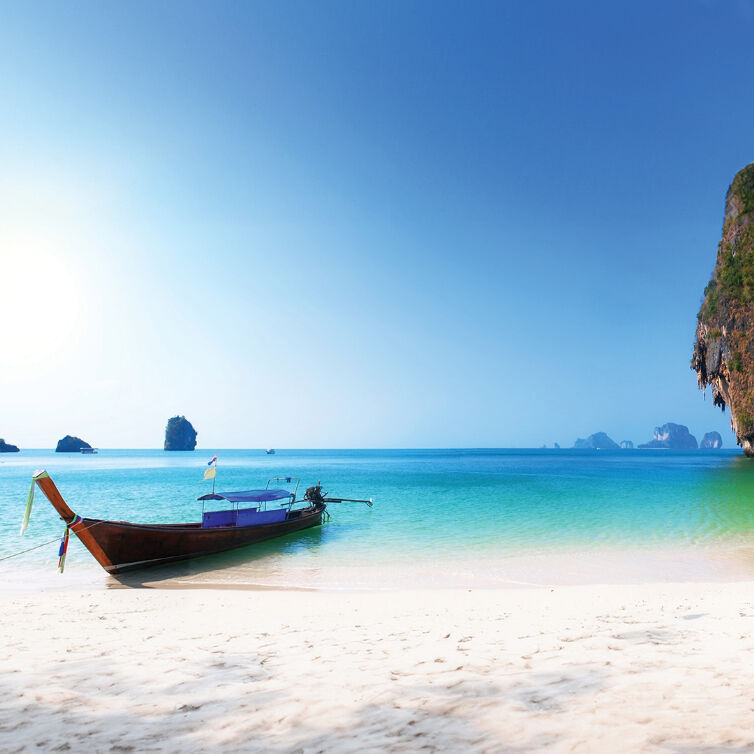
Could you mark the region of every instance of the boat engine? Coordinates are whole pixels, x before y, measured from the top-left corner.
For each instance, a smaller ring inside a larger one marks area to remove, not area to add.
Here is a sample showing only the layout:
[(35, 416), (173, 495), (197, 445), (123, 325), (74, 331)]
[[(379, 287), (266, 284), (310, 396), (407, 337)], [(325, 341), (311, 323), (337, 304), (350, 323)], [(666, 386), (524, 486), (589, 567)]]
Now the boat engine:
[(308, 501), (314, 504), (321, 503), (325, 503), (324, 497), (322, 493), (322, 487), (319, 485), (318, 485), (307, 488), (304, 495), (304, 500)]

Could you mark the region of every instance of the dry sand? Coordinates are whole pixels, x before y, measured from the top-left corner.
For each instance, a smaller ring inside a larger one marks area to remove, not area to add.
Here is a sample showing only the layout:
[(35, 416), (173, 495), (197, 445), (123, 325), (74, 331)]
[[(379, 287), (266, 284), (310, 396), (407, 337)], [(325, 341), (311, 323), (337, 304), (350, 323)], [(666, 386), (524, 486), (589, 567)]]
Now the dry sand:
[(460, 591), (338, 592), (124, 589), (0, 595), (2, 621), (0, 751), (175, 752), (213, 751), (244, 752), (483, 752), (754, 752), (754, 583), (658, 584)]

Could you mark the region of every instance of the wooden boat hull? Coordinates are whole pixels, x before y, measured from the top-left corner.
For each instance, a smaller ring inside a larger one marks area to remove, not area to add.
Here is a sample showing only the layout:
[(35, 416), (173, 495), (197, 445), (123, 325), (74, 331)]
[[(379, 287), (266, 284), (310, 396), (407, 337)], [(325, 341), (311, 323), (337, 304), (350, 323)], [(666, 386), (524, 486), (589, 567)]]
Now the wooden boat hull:
[(49, 476), (35, 476), (36, 483), (87, 549), (107, 572), (113, 574), (224, 552), (320, 525), (326, 507), (325, 503), (316, 503), (306, 508), (293, 511), (285, 521), (258, 525), (203, 528), (200, 523), (170, 524), (145, 524), (84, 518), (72, 523), (77, 517), (65, 502)]
[(279, 523), (241, 527), (224, 527), (202, 528), (200, 524), (150, 525), (87, 519), (73, 525), (71, 529), (108, 573), (114, 574), (228, 551), (320, 525), (322, 521), (322, 511), (311, 511), (305, 515)]

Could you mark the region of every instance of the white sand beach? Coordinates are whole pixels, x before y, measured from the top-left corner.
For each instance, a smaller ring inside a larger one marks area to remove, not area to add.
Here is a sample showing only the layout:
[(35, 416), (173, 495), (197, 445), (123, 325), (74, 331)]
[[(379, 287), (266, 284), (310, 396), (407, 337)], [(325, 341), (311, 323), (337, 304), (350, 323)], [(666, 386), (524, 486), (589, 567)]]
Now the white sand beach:
[(533, 589), (311, 592), (291, 590), (165, 589), (73, 590), (0, 595), (2, 622), (0, 748), (3, 752), (60, 751), (119, 752), (410, 752), (419, 751), (735, 752), (754, 751), (754, 582), (556, 587)]

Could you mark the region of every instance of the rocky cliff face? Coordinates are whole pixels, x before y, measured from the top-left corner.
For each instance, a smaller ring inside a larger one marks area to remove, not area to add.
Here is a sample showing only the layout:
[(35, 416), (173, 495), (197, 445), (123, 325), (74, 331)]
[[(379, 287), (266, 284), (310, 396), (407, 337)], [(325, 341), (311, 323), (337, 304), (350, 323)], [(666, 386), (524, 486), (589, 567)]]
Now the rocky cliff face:
[(575, 442), (573, 447), (576, 449), (618, 449), (619, 447), (605, 432), (597, 432), (584, 439), (579, 438)]
[(750, 164), (736, 175), (727, 193), (722, 239), (718, 247), (717, 259), (712, 278), (705, 289), (704, 298), (698, 316), (695, 347), (691, 366), (697, 373), (699, 387), (704, 390), (710, 385), (714, 404), (724, 409), (730, 407), (731, 426), (746, 456), (754, 457), (754, 164)]
[(167, 424), (165, 433), (164, 450), (175, 451), (191, 451), (195, 449), (197, 433), (190, 422), (183, 416), (176, 416), (169, 419)]
[(715, 431), (707, 432), (700, 443), (700, 448), (705, 449), (717, 449), (722, 447), (722, 439), (720, 434)]
[(696, 438), (691, 434), (686, 426), (670, 422), (659, 427), (655, 427), (652, 438), (649, 442), (637, 445), (641, 449), (651, 448), (682, 449), (698, 449), (698, 444)]
[(55, 452), (78, 452), (83, 448), (90, 448), (93, 446), (79, 438), (74, 436), (66, 435), (65, 437), (58, 441)]

